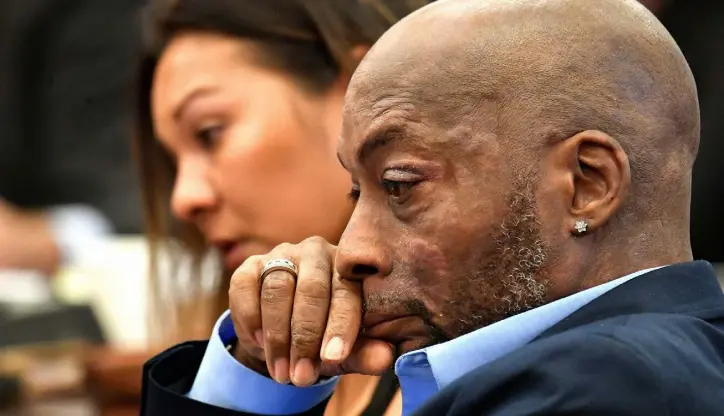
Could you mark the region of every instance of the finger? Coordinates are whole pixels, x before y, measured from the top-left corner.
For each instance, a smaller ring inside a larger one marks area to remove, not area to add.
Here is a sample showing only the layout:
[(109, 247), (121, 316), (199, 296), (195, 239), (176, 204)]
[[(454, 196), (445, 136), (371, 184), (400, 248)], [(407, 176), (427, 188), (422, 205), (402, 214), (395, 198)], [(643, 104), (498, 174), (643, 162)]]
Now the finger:
[(339, 274), (335, 272), (332, 281), (332, 290), (329, 314), (321, 354), (322, 360), (332, 363), (341, 363), (347, 358), (352, 349), (360, 329), (362, 316), (362, 292), (360, 283), (340, 278)]
[(256, 342), (249, 342), (249, 340), (245, 340), (239, 339), (239, 342), (227, 348), (230, 354), (240, 363), (244, 366), (264, 376), (270, 377), (265, 360), (264, 352), (263, 348), (256, 346)]
[(260, 301), (261, 280), (260, 275), (263, 264), (263, 256), (251, 256), (233, 273), (230, 284), (229, 293), (229, 302), (232, 320), (240, 343), (254, 343), (257, 347), (262, 347), (262, 327)]
[(268, 273), (263, 279), (261, 297), (261, 308), (265, 355), (269, 372), (276, 381), (283, 384), (289, 383), (289, 375), (290, 325), (296, 284), (294, 276), (286, 271), (281, 270)]
[(301, 260), (294, 299), (291, 328), (291, 346), (290, 357), (291, 379), (294, 384), (300, 386), (312, 385), (318, 378), (320, 348), (326, 327), (331, 295), (332, 265), (332, 258), (325, 249), (312, 251)]
[(356, 373), (368, 375), (381, 375), (394, 364), (395, 350), (391, 344), (383, 341), (369, 338), (359, 337), (346, 360), (341, 363), (335, 363), (323, 362), (319, 373), (325, 376), (332, 376), (350, 373)]
[(261, 345), (257, 345), (256, 341), (249, 339), (246, 335), (246, 331), (239, 329), (235, 323), (234, 328), (237, 335), (238, 342), (236, 350), (240, 348), (246, 356), (259, 360), (263, 362), (265, 359), (265, 355), (263, 347)]

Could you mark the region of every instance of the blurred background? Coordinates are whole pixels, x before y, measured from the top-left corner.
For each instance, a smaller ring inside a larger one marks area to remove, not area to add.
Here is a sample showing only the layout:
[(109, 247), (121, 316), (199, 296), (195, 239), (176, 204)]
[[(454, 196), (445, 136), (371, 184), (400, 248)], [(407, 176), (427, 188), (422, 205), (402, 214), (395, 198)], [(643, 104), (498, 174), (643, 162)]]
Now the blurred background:
[[(154, 352), (168, 346), (168, 338), (156, 337), (161, 295), (149, 291), (150, 259), (145, 239), (140, 186), (133, 155), (133, 93), (142, 47), (141, 12), (144, 0), (0, 0), (0, 414), (75, 415), (136, 415), (142, 364)], [(721, 267), (724, 263), (724, 216), (718, 214), (724, 201), (724, 190), (718, 183), (724, 171), (724, 2), (699, 0), (642, 1), (659, 16), (681, 47), (692, 68), (699, 88), (702, 122), (702, 139), (693, 182), (692, 231), (695, 258), (711, 261)], [(211, 287), (217, 272), (211, 260), (200, 267), (170, 253), (153, 253), (161, 282), (165, 273), (183, 274), (196, 281), (207, 279)]]

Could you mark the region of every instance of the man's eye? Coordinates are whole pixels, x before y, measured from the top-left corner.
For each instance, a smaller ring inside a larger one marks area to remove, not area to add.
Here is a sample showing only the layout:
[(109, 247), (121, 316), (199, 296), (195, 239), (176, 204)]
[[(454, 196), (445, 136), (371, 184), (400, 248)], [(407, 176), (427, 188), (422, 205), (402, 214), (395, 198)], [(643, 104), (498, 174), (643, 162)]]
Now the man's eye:
[(197, 139), (204, 149), (211, 149), (220, 139), (224, 128), (220, 125), (214, 125), (206, 127), (200, 129), (195, 132), (195, 138)]
[(406, 197), (408, 192), (416, 185), (420, 182), (404, 182), (387, 180), (383, 179), (382, 181), (382, 185), (385, 189), (388, 195), (396, 199), (401, 199)]

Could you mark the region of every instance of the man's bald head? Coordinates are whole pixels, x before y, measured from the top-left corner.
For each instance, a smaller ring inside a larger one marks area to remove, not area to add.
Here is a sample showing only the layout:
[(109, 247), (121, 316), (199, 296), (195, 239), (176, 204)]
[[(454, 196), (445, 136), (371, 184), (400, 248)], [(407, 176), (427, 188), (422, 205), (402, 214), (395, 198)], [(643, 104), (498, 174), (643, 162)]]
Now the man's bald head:
[[(352, 175), (358, 202), (340, 243), (336, 264), (342, 276), (363, 279), (367, 310), (382, 315), (410, 315), (419, 317), (427, 329), (407, 328), (410, 337), (429, 334), (428, 341), (453, 337), (539, 305), (641, 269), (690, 260), (688, 217), (691, 175), (699, 138), (699, 116), (694, 79), (678, 47), (652, 14), (634, 0), (442, 0), (412, 14), (388, 31), (368, 54), (352, 78), (348, 91), (339, 150), (340, 159)], [(582, 232), (575, 226), (583, 221), (587, 226)]]
[(592, 2), (569, 0), (445, 0), (433, 4), (408, 17), (390, 30), (370, 52), (354, 76), (348, 97), (351, 109), (359, 105), (383, 108), (389, 100), (409, 100), (443, 127), (468, 125), (473, 133), (492, 134), (516, 148), (559, 141), (585, 130), (601, 130), (616, 139), (626, 151), (632, 165), (633, 185), (648, 202), (664, 190), (671, 190), (672, 182), (687, 185), (699, 142), (699, 115), (695, 83), (687, 63), (671, 36), (651, 13), (635, 0), (607, 0)]

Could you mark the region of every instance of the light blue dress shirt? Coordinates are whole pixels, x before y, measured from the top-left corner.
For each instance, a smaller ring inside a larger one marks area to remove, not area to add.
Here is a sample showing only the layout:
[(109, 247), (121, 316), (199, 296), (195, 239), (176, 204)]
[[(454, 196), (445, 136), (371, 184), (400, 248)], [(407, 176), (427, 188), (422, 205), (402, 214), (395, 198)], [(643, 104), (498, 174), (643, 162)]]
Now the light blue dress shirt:
[[(646, 269), (572, 295), (498, 322), (445, 343), (404, 354), (395, 362), (395, 371), (399, 378), (403, 396), (403, 415), (409, 415), (429, 398), (446, 386), (470, 371), (508, 354), (533, 340), (543, 332), (606, 292), (631, 279), (655, 269)], [(192, 388), (188, 395), (192, 399), (225, 408), (264, 415), (287, 415), (307, 411), (331, 395), (336, 385), (336, 378), (305, 388), (279, 384), (243, 366), (232, 357), (225, 347), (236, 338), (228, 311), (218, 321)]]

